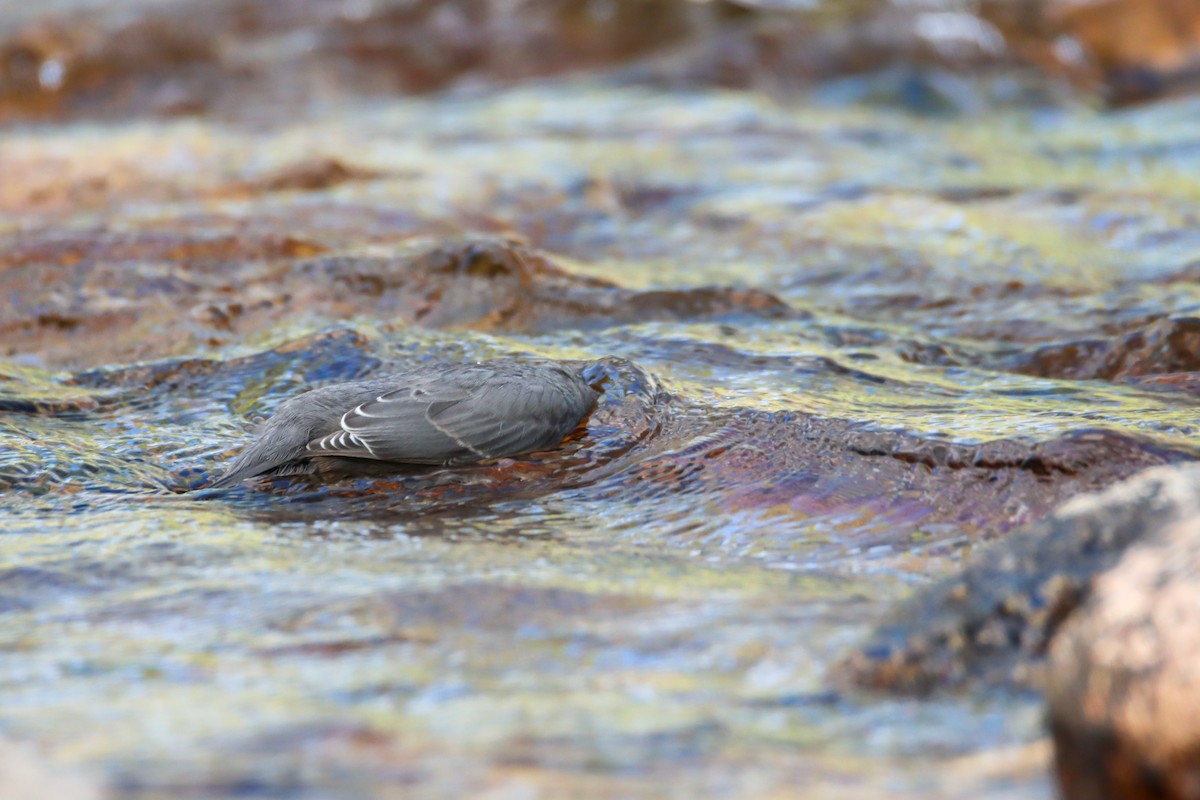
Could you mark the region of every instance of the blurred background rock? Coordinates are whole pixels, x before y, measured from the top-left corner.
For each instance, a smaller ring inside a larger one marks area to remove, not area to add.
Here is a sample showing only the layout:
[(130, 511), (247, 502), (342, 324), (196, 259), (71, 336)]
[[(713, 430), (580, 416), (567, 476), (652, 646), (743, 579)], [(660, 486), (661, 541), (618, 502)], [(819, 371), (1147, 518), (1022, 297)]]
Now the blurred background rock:
[(833, 102), (895, 103), (919, 112), (965, 111), (1000, 104), (1062, 103), (1078, 98), (1116, 106), (1194, 90), (1200, 85), (1200, 6), (1190, 0), (788, 0), (754, 2), (727, 0), (453, 0), (447, 3), (416, 0), (130, 0), (120, 3), (57, 0), (5, 9), (0, 16), (0, 120), (205, 114), (261, 122), (327, 112), (337, 105), (384, 94), (426, 92), (457, 84), (497, 83), (604, 68), (615, 81), (661, 85), (754, 88), (787, 98), (811, 96)]

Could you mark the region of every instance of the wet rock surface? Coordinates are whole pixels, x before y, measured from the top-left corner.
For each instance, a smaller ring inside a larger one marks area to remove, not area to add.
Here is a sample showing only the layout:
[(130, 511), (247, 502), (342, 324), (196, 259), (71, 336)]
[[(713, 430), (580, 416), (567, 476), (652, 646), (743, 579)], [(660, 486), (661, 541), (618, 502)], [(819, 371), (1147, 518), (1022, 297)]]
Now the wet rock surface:
[[(1085, 629), (1092, 605), (1121, 602), (1108, 587), (1116, 580), (1108, 573), (1158, 538), (1161, 531), (1200, 512), (1195, 485), (1196, 469), (1188, 468), (1150, 470), (1101, 494), (1080, 497), (1061, 506), (1053, 514), (979, 551), (961, 572), (919, 592), (912, 600), (896, 609), (889, 622), (879, 627), (868, 642), (839, 668), (834, 679), (872, 689), (921, 693), (964, 685), (1043, 686), (1047, 648), (1115, 647), (1109, 632)], [(1085, 707), (1077, 692), (1088, 692), (1086, 680), (1070, 689), (1069, 669), (1087, 669), (1078, 660), (1069, 667), (1054, 664), (1050, 678), (1052, 705), (1071, 717)], [(1069, 618), (1072, 635), (1061, 634), (1077, 644), (1057, 644), (1059, 629)]]
[[(111, 236), (102, 232), (87, 236), (41, 240), (24, 233), (8, 244), (7, 267), (0, 274), (0, 287), (11, 299), (14, 313), (0, 327), (11, 354), (34, 349), (49, 361), (76, 365), (154, 357), (202, 349), (241, 340), (301, 315), (333, 322), (359, 313), (387, 321), (390, 325), (511, 332), (611, 326), (634, 321), (687, 320), (751, 315), (769, 320), (805, 317), (765, 290), (706, 287), (635, 292), (598, 278), (577, 275), (556, 265), (548, 256), (518, 243), (495, 239), (475, 239), (456, 244), (395, 246), (391, 256), (337, 256), (319, 242), (287, 236), (254, 236), (232, 231), (198, 240), (161, 233)], [(129, 271), (139, 276), (136, 292), (114, 298), (112, 290)], [(53, 269), (61, 280), (46, 284), (41, 276)]]
[(1190, 374), (1200, 370), (1200, 318), (1189, 317), (1157, 320), (1130, 332), (1107, 339), (1073, 342), (1043, 346), (1016, 357), (1006, 367), (1022, 373), (1059, 378), (1092, 380), (1134, 380), (1151, 375), (1165, 376)]
[[(512, 19), (512, 8), (484, 0), (457, 0), (451, 3), (387, 2), (341, 6), (303, 0), (288, 0), (266, 7), (244, 0), (212, 2), (175, 1), (160, 4), (134, 3), (109, 8), (85, 5), (76, 12), (23, 21), (18, 13), (0, 50), (0, 115), (6, 119), (81, 117), (112, 119), (133, 115), (168, 116), (204, 114), (262, 123), (280, 112), (302, 113), (347, 94), (358, 97), (432, 91), (474, 72), (509, 81), (609, 64), (679, 40), (690, 30), (688, 6), (659, 0), (613, 3), (607, 12), (576, 0), (521, 4), (522, 20)], [(251, 101), (267, 96), (276, 107), (263, 111)]]
[[(60, 0), (44, 8), (12, 9), (0, 23), (0, 120), (208, 116), (263, 125), (283, 114), (310, 115), (357, 99), (430, 92), (468, 80), (512, 81), (609, 68), (621, 82), (673, 88), (703, 86), (747, 88), (783, 96), (812, 95), (899, 106), (922, 113), (973, 111), (993, 105), (1067, 101), (1081, 87), (1115, 106), (1195, 90), (1200, 54), (1200, 15), (1176, 0), (988, 1), (967, 7), (930, 0), (905, 4), (876, 0), (840, 4), (716, 2), (692, 5), (661, 0), (620, 0), (600, 6), (580, 0), (509, 4), (484, 0), (437, 3), (390, 0), (338, 6), (303, 0), (274, 3), (268, 10), (248, 0), (132, 2), (112, 7)], [(253, 101), (270, 97), (268, 108)]]
[[(1077, 28), (1009, 32), (1001, 3), (981, 3), (978, 16), (892, 4), (586, 3), (354, 3), (132, 2), (109, 6), (55, 0), (0, 11), (0, 727), (47, 762), (126, 797), (661, 796), (664, 786), (690, 797), (1050, 797), (1050, 758), (1034, 697), (981, 690), (1040, 658), (1052, 630), (1126, 543), (1114, 526), (1141, 505), (1080, 529), (1052, 510), (1146, 468), (1196, 459), (1195, 319), (1200, 311), (1194, 100), (1098, 114), (1034, 51)], [(458, 470), (431, 469), (334, 482), (273, 477), (221, 492), (205, 489), (285, 400), (306, 389), (424, 365), (510, 357), (590, 361), (609, 356), (610, 382), (592, 418), (558, 449)], [(867, 652), (857, 683), (830, 674), (895, 607), (926, 615)], [(973, 550), (1011, 536), (1014, 556), (968, 567), (952, 592), (948, 577)], [(862, 686), (961, 689), (919, 699), (859, 692)], [(1103, 76), (1082, 79), (1085, 93), (1106, 91)]]

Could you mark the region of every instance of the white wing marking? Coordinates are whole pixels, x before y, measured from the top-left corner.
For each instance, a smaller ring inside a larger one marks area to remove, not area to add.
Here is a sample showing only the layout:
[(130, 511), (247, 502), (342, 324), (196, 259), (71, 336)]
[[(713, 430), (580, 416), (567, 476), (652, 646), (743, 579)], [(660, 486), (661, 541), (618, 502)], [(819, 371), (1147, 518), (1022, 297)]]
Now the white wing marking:
[(436, 428), (440, 432), (452, 439), (459, 445), (482, 459), (490, 458), (491, 454), (482, 451), (466, 442), (457, 436), (448, 429), (440, 424), (426, 413), (426, 420)]
[[(364, 410), (367, 402), (358, 406), (351, 411), (343, 415), (341, 425), (348, 430), (346, 423), (347, 416), (355, 415), (367, 418), (383, 418), (387, 416), (386, 414), (379, 415), (375, 415), (368, 413)], [(379, 396), (374, 402), (380, 404), (390, 403), (395, 401), (388, 400), (383, 396)]]
[(371, 445), (364, 439), (354, 434), (346, 425), (346, 418), (352, 414), (357, 413), (357, 409), (343, 415), (341, 422), (342, 430), (307, 444), (305, 449), (310, 452), (332, 452), (336, 454), (340, 451), (364, 449), (374, 458), (378, 457)]
[(348, 437), (352, 443), (365, 449), (374, 457), (378, 457), (368, 441), (354, 433), (347, 423), (347, 418), (353, 415), (370, 416), (362, 413), (363, 406), (361, 405), (354, 410), (343, 415), (340, 422), (343, 431), (342, 435)]

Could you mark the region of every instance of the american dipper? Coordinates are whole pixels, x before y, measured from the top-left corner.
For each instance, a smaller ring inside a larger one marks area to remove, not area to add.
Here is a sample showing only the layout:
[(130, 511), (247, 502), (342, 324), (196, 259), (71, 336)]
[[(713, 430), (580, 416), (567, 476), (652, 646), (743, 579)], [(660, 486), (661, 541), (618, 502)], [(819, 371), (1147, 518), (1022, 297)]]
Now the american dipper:
[(267, 474), (374, 474), (387, 464), (414, 465), (451, 465), (473, 463), (550, 448), (560, 443), (591, 411), (600, 395), (596, 388), (604, 379), (585, 364), (494, 361), (481, 363), (421, 366), (389, 377), (334, 385), (308, 391), (283, 403), (260, 435), (211, 486), (231, 486), (246, 478)]

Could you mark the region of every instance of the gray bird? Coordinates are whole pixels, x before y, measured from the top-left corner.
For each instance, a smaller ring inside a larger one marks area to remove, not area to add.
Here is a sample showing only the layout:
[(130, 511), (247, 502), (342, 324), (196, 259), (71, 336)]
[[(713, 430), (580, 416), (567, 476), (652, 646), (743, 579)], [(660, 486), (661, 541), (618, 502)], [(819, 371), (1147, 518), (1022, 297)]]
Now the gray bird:
[(603, 380), (584, 364), (542, 363), (503, 360), (480, 363), (421, 366), (389, 377), (339, 384), (308, 391), (283, 403), (256, 440), (212, 486), (221, 488), (258, 475), (316, 473), (347, 474), (379, 472), (385, 465), (451, 465), (472, 463), (556, 447), (594, 408)]

